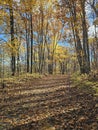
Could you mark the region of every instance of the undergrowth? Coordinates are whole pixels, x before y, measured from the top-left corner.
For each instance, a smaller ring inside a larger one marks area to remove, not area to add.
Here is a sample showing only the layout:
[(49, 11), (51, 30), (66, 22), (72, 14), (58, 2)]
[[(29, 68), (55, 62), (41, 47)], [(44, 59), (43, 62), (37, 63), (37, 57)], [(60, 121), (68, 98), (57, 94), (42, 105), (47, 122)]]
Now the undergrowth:
[(96, 95), (98, 95), (98, 80), (97, 75), (95, 78), (94, 75), (88, 74), (90, 75), (85, 74), (81, 74), (77, 73), (79, 74), (76, 73), (71, 76), (72, 86), (77, 87), (85, 91), (86, 91), (90, 92), (95, 91)]

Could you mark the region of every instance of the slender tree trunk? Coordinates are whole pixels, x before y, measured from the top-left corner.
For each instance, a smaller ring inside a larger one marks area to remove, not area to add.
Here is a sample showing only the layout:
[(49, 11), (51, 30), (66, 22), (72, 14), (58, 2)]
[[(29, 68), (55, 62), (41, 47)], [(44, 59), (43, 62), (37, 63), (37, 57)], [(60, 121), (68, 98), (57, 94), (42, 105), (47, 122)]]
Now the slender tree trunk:
[(49, 60), (48, 67), (48, 72), (49, 74), (53, 74), (53, 70), (52, 63), (50, 63), (52, 60), (50, 54), (50, 50), (48, 48), (48, 62)]
[(40, 73), (44, 72), (43, 71), (43, 67), (44, 57), (44, 42), (43, 38), (44, 34), (43, 30), (44, 24), (44, 17), (43, 10), (43, 6), (42, 4), (40, 9), (41, 13), (41, 26), (40, 39), (40, 46), (41, 44), (40, 48), (40, 52), (41, 54), (40, 59), (41, 57), (40, 62), (41, 60), (40, 67)]
[(33, 60), (33, 30), (32, 17), (32, 13), (31, 15), (31, 72), (32, 74), (32, 70)]
[(96, 46), (96, 51), (95, 55), (97, 56), (95, 56), (96, 62), (96, 70), (98, 67), (98, 41), (97, 30), (97, 26), (95, 24), (95, 39), (96, 43), (95, 48)]
[(31, 28), (30, 23), (28, 20), (29, 17), (30, 19), (30, 17), (26, 12), (26, 25), (25, 23), (26, 29), (26, 38), (27, 52), (27, 74), (30, 70), (30, 46), (29, 41), (30, 39), (29, 40), (30, 36), (29, 38), (30, 34), (30, 26)]
[(10, 12), (10, 24), (11, 38), (11, 43), (13, 47), (12, 50), (12, 52), (11, 57), (12, 55), (11, 60), (11, 64), (12, 76), (16, 75), (15, 74), (16, 68), (16, 62), (14, 50), (13, 50), (15, 46), (14, 41), (14, 20), (13, 13), (12, 4), (9, 10)]
[(27, 72), (29, 72), (29, 40), (27, 26), (26, 29), (26, 39), (27, 51)]
[(19, 76), (20, 67), (19, 60), (19, 53), (18, 51), (17, 58), (17, 72)]

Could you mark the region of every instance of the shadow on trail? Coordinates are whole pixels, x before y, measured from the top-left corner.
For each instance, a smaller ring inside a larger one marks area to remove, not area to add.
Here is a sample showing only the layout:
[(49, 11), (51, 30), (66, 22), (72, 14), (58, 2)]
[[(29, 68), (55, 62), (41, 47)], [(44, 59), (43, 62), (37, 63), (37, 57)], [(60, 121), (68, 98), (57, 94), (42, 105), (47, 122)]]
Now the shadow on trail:
[[(49, 93), (47, 98), (44, 97), (43, 104), (44, 105), (40, 104), (42, 100), (41, 98), (38, 102), (38, 100), (36, 100), (36, 103), (40, 103), (35, 107), (33, 107), (29, 108), (29, 105), (27, 111), (22, 109), (25, 113), (26, 114), (28, 114), (30, 112), (29, 116), (31, 116), (31, 121), (28, 121), (28, 123), (23, 123), (25, 124), (17, 126), (10, 129), (8, 130), (97, 130), (98, 128), (98, 97), (96, 96), (95, 95), (95, 90), (94, 92), (93, 88), (89, 87), (89, 90), (86, 91), (85, 89), (80, 89), (76, 87), (72, 87), (74, 88), (66, 88), (66, 90), (59, 91), (59, 93), (55, 91), (56, 92), (51, 93), (51, 94)], [(56, 97), (58, 99), (55, 101)], [(52, 97), (51, 99), (51, 95), (52, 93)], [(60, 93), (60, 98), (59, 96)], [(39, 118), (36, 117), (38, 116)], [(34, 115), (35, 113), (35, 117)], [(42, 116), (43, 115), (45, 116)]]

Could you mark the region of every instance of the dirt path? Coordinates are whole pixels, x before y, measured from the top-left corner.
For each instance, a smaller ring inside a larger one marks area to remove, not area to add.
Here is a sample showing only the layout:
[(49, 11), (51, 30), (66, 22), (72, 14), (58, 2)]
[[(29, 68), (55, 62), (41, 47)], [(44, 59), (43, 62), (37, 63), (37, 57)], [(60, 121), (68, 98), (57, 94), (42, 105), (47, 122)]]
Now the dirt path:
[(0, 92), (0, 101), (1, 99), (0, 108), (0, 130), (97, 130), (98, 128), (98, 101), (97, 97), (95, 97), (93, 92), (86, 92), (75, 87), (69, 87), (69, 83), (68, 78), (67, 76), (47, 76), (49, 77), (44, 77), (40, 79), (33, 79), (31, 78), (20, 80), (20, 83), (15, 83), (13, 84), (9, 83), (9, 86), (2, 91), (1, 89)]

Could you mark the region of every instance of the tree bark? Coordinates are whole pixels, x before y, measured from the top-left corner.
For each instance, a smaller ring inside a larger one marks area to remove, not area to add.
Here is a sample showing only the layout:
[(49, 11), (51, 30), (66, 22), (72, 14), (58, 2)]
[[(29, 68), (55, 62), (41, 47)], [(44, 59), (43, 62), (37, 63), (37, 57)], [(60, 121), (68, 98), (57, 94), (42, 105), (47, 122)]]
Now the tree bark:
[(32, 13), (31, 15), (31, 73), (32, 75), (32, 71), (33, 59), (33, 30), (32, 17)]
[(12, 4), (9, 10), (10, 12), (10, 25), (11, 39), (11, 43), (13, 47), (12, 49), (11, 56), (11, 64), (12, 76), (16, 75), (15, 74), (16, 68), (16, 63), (15, 54), (14, 50), (13, 50), (15, 46), (14, 41), (14, 20), (13, 13)]
[(88, 37), (87, 28), (86, 23), (85, 10), (85, 1), (83, 0), (81, 2), (82, 12), (82, 16), (81, 21), (82, 19), (82, 25), (83, 39), (83, 58), (84, 72), (82, 73), (89, 73), (90, 71), (90, 59), (89, 50)]

